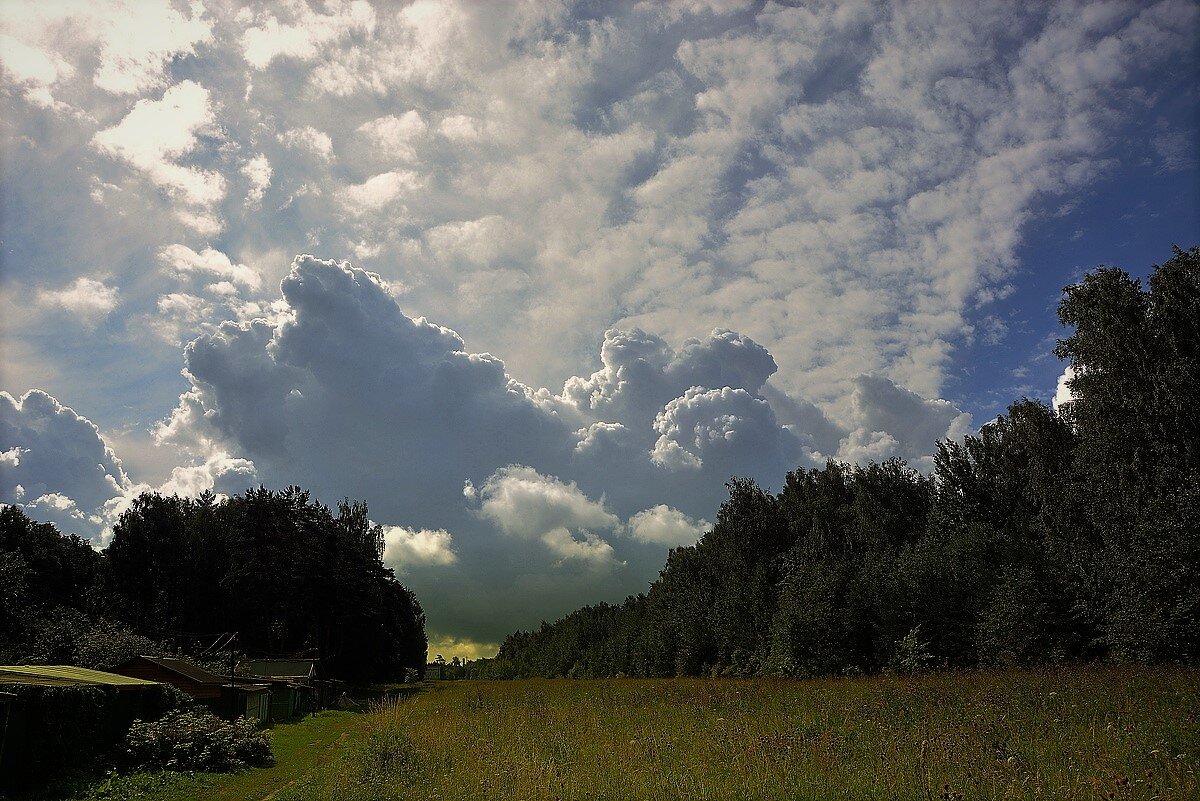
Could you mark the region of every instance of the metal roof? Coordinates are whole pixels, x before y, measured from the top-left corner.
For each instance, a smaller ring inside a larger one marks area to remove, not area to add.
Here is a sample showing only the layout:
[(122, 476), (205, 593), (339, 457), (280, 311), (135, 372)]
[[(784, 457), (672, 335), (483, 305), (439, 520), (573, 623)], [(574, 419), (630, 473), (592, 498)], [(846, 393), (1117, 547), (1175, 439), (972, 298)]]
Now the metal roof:
[(315, 675), (316, 669), (316, 660), (249, 660), (243, 663), (252, 675), (291, 678), (307, 678)]
[(105, 686), (153, 686), (160, 683), (81, 667), (62, 665), (17, 665), (15, 666), (0, 666), (0, 684), (26, 684), (46, 686), (100, 685)]
[(195, 682), (205, 684), (221, 684), (227, 682), (227, 678), (212, 673), (185, 660), (176, 658), (148, 656), (144, 655), (137, 658), (152, 663), (183, 676)]

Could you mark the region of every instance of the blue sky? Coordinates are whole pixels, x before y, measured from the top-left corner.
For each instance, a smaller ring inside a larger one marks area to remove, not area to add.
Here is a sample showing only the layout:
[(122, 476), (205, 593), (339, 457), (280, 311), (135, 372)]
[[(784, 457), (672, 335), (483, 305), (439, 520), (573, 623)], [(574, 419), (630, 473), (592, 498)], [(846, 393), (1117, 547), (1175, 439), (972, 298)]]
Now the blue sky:
[(189, 494), (301, 483), (326, 501), (361, 496), (387, 531), (387, 560), (423, 599), (435, 644), (448, 653), (482, 654), (506, 632), (599, 599), (617, 600), (653, 579), (669, 547), (694, 542), (714, 517), (730, 474), (778, 486), (786, 469), (899, 456), (926, 471), (937, 439), (969, 434), (1021, 395), (1050, 400), (1064, 368), (1052, 355), (1059, 290), (1101, 262), (1139, 273), (1198, 239), (1197, 4), (1193, 2), (919, 3), (845, 2), (790, 5), (733, 0), (627, 3), (287, 2), (6, 2), (0, 20), (4, 170), (0, 294), (0, 499), (104, 545), (129, 498), (147, 489)]

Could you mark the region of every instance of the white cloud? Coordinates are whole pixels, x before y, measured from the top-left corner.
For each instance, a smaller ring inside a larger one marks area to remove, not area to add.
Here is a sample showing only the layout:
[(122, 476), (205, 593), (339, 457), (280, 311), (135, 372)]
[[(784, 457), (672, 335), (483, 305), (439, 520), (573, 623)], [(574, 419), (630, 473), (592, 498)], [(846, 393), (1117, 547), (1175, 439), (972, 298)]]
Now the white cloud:
[(220, 135), (209, 91), (195, 81), (184, 81), (169, 88), (160, 100), (141, 99), (118, 125), (98, 132), (91, 141), (97, 150), (132, 167), (183, 207), (179, 210), (181, 218), (202, 229), (211, 228), (214, 209), (225, 197), (226, 181), (221, 173), (186, 164), (181, 161), (198, 147), (200, 135), (215, 137)]
[(1075, 378), (1076, 372), (1073, 365), (1068, 364), (1064, 369), (1063, 373), (1059, 377), (1057, 381), (1055, 394), (1052, 399), (1052, 407), (1056, 411), (1065, 404), (1073, 401), (1074, 397), (1069, 384), (1070, 381)]
[(30, 45), (8, 34), (0, 34), (0, 63), (10, 80), (21, 88), (26, 99), (35, 105), (43, 107), (56, 107), (56, 102), (49, 89), (62, 78), (70, 77), (74, 72), (73, 66), (54, 54)]
[(376, 175), (359, 184), (348, 186), (341, 190), (340, 197), (345, 207), (354, 214), (363, 214), (376, 211), (390, 204), (397, 199), (421, 187), (424, 183), (415, 172), (404, 170), (397, 170)]
[(96, 87), (117, 95), (140, 94), (167, 85), (170, 64), (196, 53), (196, 46), (211, 42), (211, 27), (202, 4), (196, 1), (185, 12), (165, 1), (131, 2), (127, 0), (61, 0), (51, 3), (13, 3), (6, 5), (4, 18), (0, 23), (0, 61), (14, 81), (23, 87), (26, 99), (37, 105), (75, 111), (52, 94), (64, 94), (65, 84), (77, 76), (88, 78)]
[(219, 495), (232, 495), (252, 487), (257, 477), (255, 466), (250, 460), (230, 456), (222, 450), (208, 456), (202, 462), (192, 465), (175, 467), (167, 480), (157, 488), (157, 492), (184, 497), (196, 497), (205, 492), (212, 491)]
[(521, 538), (538, 540), (563, 562), (578, 560), (598, 566), (611, 566), (616, 562), (613, 547), (597, 534), (596, 530), (613, 530), (619, 526), (619, 519), (605, 509), (603, 503), (590, 500), (573, 481), (565, 483), (554, 477), (542, 475), (532, 468), (511, 464), (494, 472), (477, 491), (480, 515), (496, 524), (504, 533)]
[(427, 133), (427, 124), (418, 111), (413, 109), (401, 115), (389, 115), (365, 122), (357, 128), (357, 132), (364, 136), (372, 145), (380, 151), (379, 155), (383, 157), (407, 162), (416, 159), (415, 143)]
[(0, 447), (5, 457), (0, 463), (0, 502), (25, 505), (35, 512), (35, 517), (57, 523), (67, 531), (95, 538), (100, 536), (102, 510), (108, 499), (132, 486), (120, 461), (107, 445), (94, 424), (41, 390), (31, 390), (18, 399), (0, 390)]
[(727, 387), (719, 389), (690, 388), (681, 396), (669, 402), (655, 419), (654, 426), (659, 435), (652, 452), (652, 459), (665, 469), (698, 469), (708, 462), (720, 472), (733, 465), (751, 463), (775, 465), (785, 470), (801, 461), (800, 443), (788, 430), (781, 427), (768, 403), (744, 390)]
[(178, 276), (199, 275), (206, 279), (219, 278), (252, 290), (257, 289), (261, 286), (261, 278), (257, 271), (244, 264), (235, 263), (224, 253), (209, 247), (197, 252), (182, 244), (173, 244), (159, 250), (159, 259), (163, 266)]
[(194, 1), (186, 15), (167, 2), (138, 2), (114, 3), (98, 15), (103, 22), (102, 45), (99, 63), (94, 79), (96, 86), (117, 94), (140, 94), (166, 85), (167, 65), (174, 60), (196, 52), (196, 45), (211, 41), (211, 24), (203, 19), (205, 11), (203, 3)]
[(72, 314), (85, 326), (93, 326), (110, 314), (119, 302), (119, 292), (117, 288), (108, 286), (101, 281), (80, 276), (68, 286), (55, 290), (43, 288), (37, 291), (37, 303), (46, 306), (60, 308)]
[(920, 470), (927, 472), (932, 469), (933, 444), (940, 439), (960, 439), (970, 431), (972, 417), (944, 399), (926, 399), (879, 376), (858, 376), (853, 381), (853, 392), (840, 420), (851, 431), (837, 455), (842, 459), (853, 462), (878, 461), (893, 457), (901, 457)]
[(496, 470), (478, 490), (479, 510), (482, 516), (492, 521), (505, 533), (529, 539), (536, 538), (558, 529), (614, 529), (619, 523), (619, 519), (604, 508), (603, 504), (591, 500), (572, 482), (565, 483), (553, 477), (541, 475), (531, 467), (512, 465)]
[(322, 162), (330, 162), (333, 158), (333, 145), (331, 137), (326, 133), (311, 126), (307, 125), (302, 127), (288, 130), (279, 135), (280, 142), (291, 148), (297, 149), (312, 155)]
[(260, 154), (250, 159), (243, 164), (241, 171), (249, 183), (246, 199), (246, 204), (253, 207), (260, 204), (267, 190), (270, 186), (273, 172), (269, 159), (264, 155)]
[(451, 534), (443, 529), (434, 530), (422, 529), (414, 530), (399, 526), (388, 526), (383, 526), (385, 546), (383, 561), (401, 573), (407, 572), (411, 569), (426, 566), (444, 566), (454, 564), (458, 558), (453, 546)]
[(275, 59), (290, 58), (305, 60), (315, 58), (322, 47), (341, 38), (357, 33), (369, 33), (375, 25), (375, 12), (371, 5), (364, 0), (349, 2), (334, 0), (325, 4), (330, 13), (324, 14), (314, 11), (305, 3), (286, 4), (292, 18), (292, 22), (282, 22), (275, 14), (268, 15), (262, 24), (246, 29), (242, 37), (243, 54), (247, 62), (256, 69), (264, 69)]
[(654, 507), (635, 514), (628, 522), (629, 535), (639, 541), (672, 547), (694, 544), (712, 525), (705, 520), (694, 520), (681, 512), (664, 504), (660, 504)]

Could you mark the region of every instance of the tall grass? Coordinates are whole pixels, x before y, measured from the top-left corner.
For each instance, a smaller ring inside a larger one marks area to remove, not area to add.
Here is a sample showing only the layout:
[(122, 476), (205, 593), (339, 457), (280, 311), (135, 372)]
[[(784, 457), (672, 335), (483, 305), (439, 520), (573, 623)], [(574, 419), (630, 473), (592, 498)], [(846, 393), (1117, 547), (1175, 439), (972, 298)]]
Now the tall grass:
[(379, 707), (357, 745), (278, 797), (293, 801), (323, 799), (547, 799), (834, 799), (1200, 799), (1200, 670), (1108, 667), (1044, 672), (973, 673), (802, 681), (740, 680), (655, 680), (468, 682), (437, 684), (425, 695)]

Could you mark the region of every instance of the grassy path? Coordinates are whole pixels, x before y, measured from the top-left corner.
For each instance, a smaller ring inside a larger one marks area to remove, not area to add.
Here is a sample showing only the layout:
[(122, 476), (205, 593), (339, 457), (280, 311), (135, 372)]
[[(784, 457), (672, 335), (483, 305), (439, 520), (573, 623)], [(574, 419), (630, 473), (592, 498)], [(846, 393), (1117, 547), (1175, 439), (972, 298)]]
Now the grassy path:
[(273, 730), (273, 748), (276, 764), (267, 768), (249, 770), (220, 777), (208, 787), (205, 797), (217, 801), (244, 801), (273, 799), (280, 791), (293, 785), (342, 749), (352, 737), (363, 729), (365, 716), (351, 712), (325, 711), (297, 723), (279, 726)]

